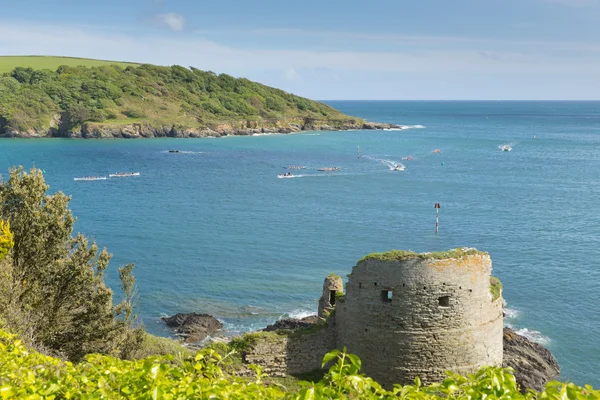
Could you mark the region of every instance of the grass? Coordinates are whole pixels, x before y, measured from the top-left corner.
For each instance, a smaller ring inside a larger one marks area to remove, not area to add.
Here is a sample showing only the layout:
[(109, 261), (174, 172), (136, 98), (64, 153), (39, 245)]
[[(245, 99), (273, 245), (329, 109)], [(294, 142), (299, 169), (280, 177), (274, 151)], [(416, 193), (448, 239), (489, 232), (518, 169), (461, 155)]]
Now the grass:
[(52, 56), (0, 56), (0, 74), (11, 71), (17, 67), (30, 67), (34, 69), (49, 69), (55, 71), (60, 65), (75, 66), (84, 66), (88, 67), (108, 65), (119, 65), (123, 67), (130, 66), (136, 66), (140, 64), (135, 63), (104, 60), (99, 60), (83, 58)]
[(381, 253), (373, 253), (369, 254), (358, 261), (358, 264), (368, 260), (391, 261), (401, 261), (411, 259), (441, 259), (460, 258), (471, 255), (480, 254), (488, 254), (473, 248), (457, 248), (442, 252), (415, 253), (411, 251), (399, 250), (393, 250)]
[(135, 353), (133, 357), (135, 360), (157, 355), (178, 355), (185, 358), (193, 356), (196, 353), (182, 345), (178, 341), (171, 339), (152, 335), (146, 333), (139, 349)]
[(500, 297), (502, 289), (502, 284), (500, 280), (496, 277), (492, 276), (490, 276), (490, 292), (492, 295), (492, 301), (496, 300)]

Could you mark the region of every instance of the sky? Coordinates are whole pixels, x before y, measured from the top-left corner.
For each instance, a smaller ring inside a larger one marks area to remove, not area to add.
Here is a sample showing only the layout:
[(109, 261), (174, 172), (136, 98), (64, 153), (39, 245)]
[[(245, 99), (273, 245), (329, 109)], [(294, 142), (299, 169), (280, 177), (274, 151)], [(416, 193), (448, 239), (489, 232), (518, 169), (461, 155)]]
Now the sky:
[(56, 55), (187, 66), (250, 79), (313, 99), (417, 100), (600, 100), (600, 0), (316, 0), (212, 0), (0, 0), (0, 55)]

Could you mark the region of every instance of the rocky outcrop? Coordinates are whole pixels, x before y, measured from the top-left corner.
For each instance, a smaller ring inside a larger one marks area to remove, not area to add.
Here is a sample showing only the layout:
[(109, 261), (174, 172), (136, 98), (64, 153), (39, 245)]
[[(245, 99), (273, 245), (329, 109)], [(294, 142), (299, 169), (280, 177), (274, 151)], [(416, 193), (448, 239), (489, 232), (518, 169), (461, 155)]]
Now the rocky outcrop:
[(266, 327), (263, 331), (291, 330), (299, 328), (307, 328), (312, 326), (316, 324), (319, 320), (318, 316), (314, 315), (300, 319), (291, 318), (279, 320), (273, 324)]
[(556, 378), (560, 373), (560, 368), (556, 360), (548, 350), (539, 344), (532, 342), (528, 339), (516, 333), (511, 328), (504, 328), (503, 337), (504, 348), (503, 353), (503, 367), (513, 367), (515, 378), (521, 389), (524, 393), (528, 387), (540, 392), (543, 389), (546, 383)]
[(0, 137), (17, 137), (26, 138), (49, 137), (60, 137), (94, 139), (117, 138), (158, 138), (162, 137), (185, 138), (197, 138), (216, 137), (236, 135), (273, 134), (285, 134), (297, 132), (318, 130), (325, 131), (359, 130), (403, 129), (400, 125), (381, 123), (363, 122), (352, 119), (341, 121), (317, 120), (312, 119), (284, 121), (241, 121), (236, 124), (228, 123), (194, 127), (155, 125), (147, 122), (122, 125), (102, 123), (85, 123), (77, 129), (63, 130), (55, 128), (61, 123), (55, 115), (51, 122), (51, 127), (47, 129), (32, 129), (25, 131), (8, 131), (0, 132)]
[(168, 327), (173, 328), (178, 335), (184, 338), (186, 342), (190, 343), (202, 341), (209, 335), (213, 335), (221, 330), (223, 326), (222, 323), (212, 316), (207, 314), (187, 313), (179, 313), (173, 316), (160, 318), (165, 322)]

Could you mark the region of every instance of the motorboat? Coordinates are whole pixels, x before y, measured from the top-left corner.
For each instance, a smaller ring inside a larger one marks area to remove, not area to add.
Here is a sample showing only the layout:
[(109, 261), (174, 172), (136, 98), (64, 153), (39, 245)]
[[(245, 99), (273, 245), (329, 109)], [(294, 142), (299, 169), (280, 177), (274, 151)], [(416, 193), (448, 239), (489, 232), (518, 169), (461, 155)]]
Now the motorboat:
[(136, 176), (140, 176), (140, 173), (138, 172), (134, 172), (136, 173), (119, 173), (109, 174), (110, 179), (111, 178), (118, 177), (127, 177)]
[(169, 153), (178, 153), (181, 151), (177, 150), (168, 150)]
[(511, 151), (512, 149), (513, 148), (509, 145), (503, 145), (501, 146), (500, 147), (501, 151)]
[(105, 180), (107, 179), (106, 176), (89, 176), (87, 177), (82, 177), (74, 178), (74, 181), (92, 181), (101, 180)]
[(293, 178), (297, 176), (290, 173), (286, 173), (284, 174), (279, 174), (278, 173), (277, 178)]
[(396, 165), (393, 167), (389, 167), (390, 171), (404, 171), (405, 169), (405, 167), (400, 165)]

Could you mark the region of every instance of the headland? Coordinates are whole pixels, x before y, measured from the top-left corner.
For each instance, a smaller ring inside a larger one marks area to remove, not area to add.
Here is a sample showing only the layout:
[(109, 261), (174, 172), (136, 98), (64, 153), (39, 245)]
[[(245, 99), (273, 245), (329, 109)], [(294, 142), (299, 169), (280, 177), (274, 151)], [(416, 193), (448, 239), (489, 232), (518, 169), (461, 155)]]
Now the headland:
[(398, 125), (372, 122), (346, 115), (325, 104), (298, 96), (242, 78), (235, 78), (229, 75), (178, 66), (168, 67), (96, 60), (44, 57), (0, 57), (0, 65), (15, 67), (0, 74), (0, 137), (36, 138), (45, 137), (80, 138), (154, 138), (159, 137), (192, 138), (281, 133), (321, 130), (331, 131), (357, 129), (403, 129)]

